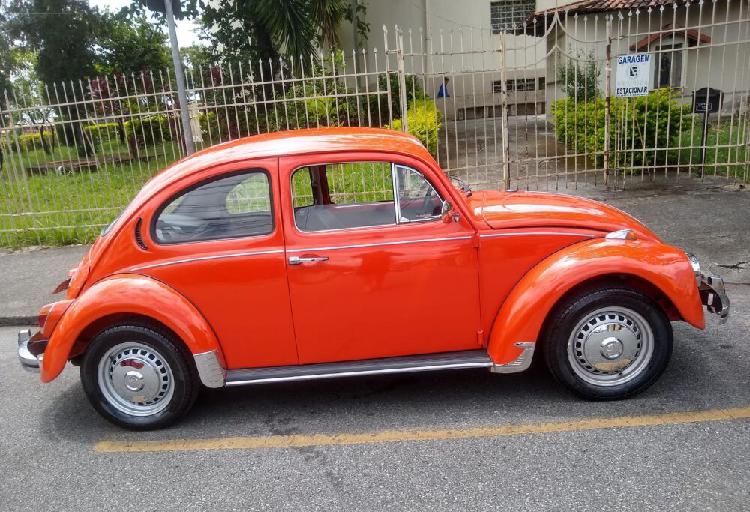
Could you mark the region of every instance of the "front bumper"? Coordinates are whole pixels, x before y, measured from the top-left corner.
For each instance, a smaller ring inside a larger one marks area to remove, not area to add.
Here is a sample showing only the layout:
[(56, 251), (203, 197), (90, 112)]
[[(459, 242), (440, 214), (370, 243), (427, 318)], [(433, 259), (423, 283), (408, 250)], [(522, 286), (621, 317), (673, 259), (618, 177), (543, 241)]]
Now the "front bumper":
[(697, 275), (698, 287), (702, 303), (704, 304), (709, 312), (716, 314), (720, 317), (722, 323), (727, 321), (730, 310), (730, 301), (726, 293), (724, 283), (722, 278), (714, 275), (705, 274), (701, 272)]
[(27, 329), (18, 332), (18, 357), (21, 364), (24, 368), (34, 371), (38, 371), (42, 362), (44, 349), (46, 348), (47, 340), (41, 337), (41, 332), (38, 332), (32, 336), (31, 331)]

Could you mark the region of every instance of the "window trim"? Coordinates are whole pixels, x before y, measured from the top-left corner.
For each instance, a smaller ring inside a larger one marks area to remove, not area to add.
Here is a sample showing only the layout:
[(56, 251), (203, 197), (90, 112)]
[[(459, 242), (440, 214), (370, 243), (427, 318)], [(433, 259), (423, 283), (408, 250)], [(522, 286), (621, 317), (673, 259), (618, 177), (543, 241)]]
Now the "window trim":
[[(214, 175), (198, 181), (186, 187), (171, 195), (165, 200), (160, 205), (154, 212), (149, 223), (149, 236), (153, 244), (159, 246), (170, 246), (183, 245), (226, 240), (235, 240), (267, 236), (272, 236), (276, 231), (276, 219), (272, 175), (268, 169), (261, 167), (253, 167), (249, 169), (240, 169)], [(239, 236), (229, 237), (222, 236), (197, 240), (169, 242), (161, 241), (157, 236), (156, 229), (156, 225), (161, 214), (174, 200), (206, 184), (239, 175), (248, 174), (261, 173), (266, 175), (268, 185), (269, 199), (271, 218), (271, 230), (267, 233), (251, 235), (247, 234)]]
[(398, 182), (396, 170), (396, 166), (400, 166), (419, 173), (432, 188), (440, 199), (443, 207), (446, 201), (431, 181), (420, 171), (410, 166), (393, 162), (391, 165), (391, 172), (393, 177), (394, 189), (394, 203), (397, 203), (396, 208), (396, 225), (432, 222), (438, 220), (442, 217), (441, 215), (428, 217), (430, 218), (411, 220), (408, 219), (404, 221), (400, 220), (402, 219), (400, 204), (400, 199), (398, 196)]
[[(395, 206), (399, 201), (395, 166), (401, 166), (407, 168), (419, 173), (430, 185), (441, 200), (444, 206), (446, 200), (443, 196), (433, 182), (421, 171), (410, 165), (386, 160), (341, 160), (343, 161), (323, 162), (312, 162), (293, 168), (289, 175), (289, 180), (290, 202), (292, 209), (293, 226), (298, 233), (305, 234), (340, 232), (345, 232), (356, 230), (390, 227), (402, 225), (432, 222), (439, 220), (442, 216), (436, 216), (425, 219), (411, 220), (401, 221), (401, 215), (400, 206)], [(393, 223), (363, 226), (359, 226), (348, 228), (339, 228), (311, 231), (301, 230), (297, 224), (295, 212), (293, 190), (293, 178), (295, 173), (303, 169), (316, 166), (355, 163), (365, 163), (368, 162), (381, 162), (390, 164), (392, 185), (394, 198), (394, 214), (395, 222)]]

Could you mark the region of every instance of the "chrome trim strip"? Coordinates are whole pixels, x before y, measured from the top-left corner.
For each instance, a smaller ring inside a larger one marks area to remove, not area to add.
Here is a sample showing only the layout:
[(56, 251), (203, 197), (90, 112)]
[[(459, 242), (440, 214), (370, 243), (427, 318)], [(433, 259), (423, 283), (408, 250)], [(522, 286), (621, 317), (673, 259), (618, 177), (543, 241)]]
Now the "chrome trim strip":
[(535, 342), (517, 342), (513, 344), (519, 348), (523, 349), (522, 353), (515, 360), (503, 365), (492, 365), (491, 372), (496, 373), (515, 373), (524, 371), (530, 367), (533, 357), (535, 349)]
[(403, 368), (386, 368), (370, 370), (356, 371), (334, 372), (278, 377), (269, 377), (252, 380), (239, 380), (235, 381), (229, 380), (225, 383), (227, 387), (234, 386), (280, 382), (302, 381), (357, 376), (419, 372), (449, 369), (460, 369), (487, 368), (493, 366), (490, 360), (483, 362), (448, 363), (444, 364), (425, 365)]
[(632, 236), (633, 230), (631, 229), (623, 229), (608, 233), (605, 237), (607, 239), (614, 239), (623, 240), (628, 239)]
[(139, 266), (130, 268), (129, 271), (136, 271), (173, 265), (198, 261), (205, 261), (250, 256), (273, 254), (283, 253), (284, 249), (277, 249), (271, 250), (232, 253), (181, 259)]
[(510, 237), (513, 236), (536, 236), (540, 235), (569, 236), (576, 236), (590, 238), (594, 238), (595, 235), (584, 233), (561, 232), (551, 231), (527, 231), (525, 232), (495, 233), (489, 234), (479, 234), (480, 238)]
[(399, 182), (395, 163), (391, 163), (391, 179), (393, 191), (394, 201), (394, 207), (396, 225), (401, 223), (401, 212), (399, 192)]
[(425, 239), (408, 240), (384, 242), (371, 243), (336, 246), (314, 247), (297, 249), (288, 249), (287, 252), (304, 252), (345, 249), (356, 248), (363, 248), (381, 246), (401, 245), (408, 244), (433, 242), (471, 239), (473, 235), (464, 235), (466, 236), (444, 237)]
[(204, 386), (211, 388), (220, 388), (225, 385), (226, 375), (226, 370), (221, 366), (216, 350), (212, 350), (194, 355), (194, 360), (199, 377)]

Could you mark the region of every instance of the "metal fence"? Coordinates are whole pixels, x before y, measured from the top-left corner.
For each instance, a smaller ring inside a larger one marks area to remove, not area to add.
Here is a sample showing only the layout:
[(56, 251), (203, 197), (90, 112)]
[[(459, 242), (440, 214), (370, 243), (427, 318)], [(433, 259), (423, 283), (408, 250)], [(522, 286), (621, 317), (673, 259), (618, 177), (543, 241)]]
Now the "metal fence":
[[(750, 0), (718, 0), (711, 2), (665, 4), (642, 9), (608, 12), (574, 12), (573, 7), (539, 13), (508, 32), (494, 34), (492, 28), (429, 34), (413, 30), (383, 29), (383, 47), (322, 54), (310, 59), (227, 63), (187, 69), (188, 109), (194, 144), (199, 149), (227, 140), (275, 130), (323, 126), (390, 126), (417, 134), (430, 149), (445, 172), (476, 186), (580, 191), (638, 186), (656, 181), (670, 184), (686, 180), (747, 181), (750, 171)], [(87, 242), (118, 213), (149, 177), (185, 155), (174, 77), (168, 69), (135, 75), (103, 77), (50, 85), (38, 91), (6, 91), (0, 106), (0, 246)], [(619, 97), (616, 90), (623, 71), (620, 55), (649, 55), (646, 96)], [(696, 91), (707, 88), (720, 91), (715, 95), (694, 97)], [(695, 112), (694, 103), (711, 106), (708, 113)]]

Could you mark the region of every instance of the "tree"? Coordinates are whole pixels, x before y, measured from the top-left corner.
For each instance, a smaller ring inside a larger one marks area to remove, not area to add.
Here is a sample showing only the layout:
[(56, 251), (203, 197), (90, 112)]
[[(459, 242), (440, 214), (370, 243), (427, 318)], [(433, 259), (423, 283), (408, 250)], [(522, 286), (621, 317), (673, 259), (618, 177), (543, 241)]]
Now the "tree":
[(206, 0), (203, 6), (202, 20), (213, 43), (217, 58), (234, 58), (256, 62), (283, 57), (296, 63), (309, 64), (309, 57), (323, 47), (336, 48), (339, 42), (336, 30), (340, 22), (345, 19), (356, 20), (358, 29), (366, 26), (359, 17), (363, 15), (363, 9), (351, 10), (350, 0), (237, 0), (233, 2), (224, 2), (220, 0)]
[(206, 68), (212, 64), (213, 64), (213, 56), (210, 49), (205, 46), (199, 45), (191, 45), (189, 46), (184, 46), (180, 48), (180, 56), (187, 66), (193, 68)]
[(143, 15), (135, 14), (123, 10), (117, 13), (104, 12), (97, 26), (96, 41), (100, 48), (96, 68), (97, 74), (101, 75), (128, 74), (151, 70), (153, 71), (162, 70), (170, 66), (171, 62), (166, 34)]
[(36, 70), (41, 81), (47, 84), (75, 81), (83, 77), (94, 75), (99, 58), (96, 51), (96, 36), (100, 19), (97, 12), (91, 8), (86, 0), (12, 0), (9, 11), (13, 17), (10, 23), (13, 36), (17, 38), (27, 47), (36, 51), (38, 55)]
[[(69, 90), (72, 84), (83, 77), (94, 75), (99, 57), (96, 51), (96, 41), (97, 25), (100, 20), (97, 11), (91, 8), (85, 0), (12, 0), (8, 12), (11, 18), (9, 22), (10, 35), (21, 42), (24, 47), (35, 52), (37, 56), (35, 71), (40, 81), (50, 89), (59, 83)], [(70, 121), (69, 132), (77, 147), (80, 155), (88, 156), (93, 154), (94, 148), (90, 138), (86, 136), (78, 119), (80, 115), (77, 109), (69, 108), (59, 114)], [(74, 85), (70, 94), (75, 97), (76, 89)]]

